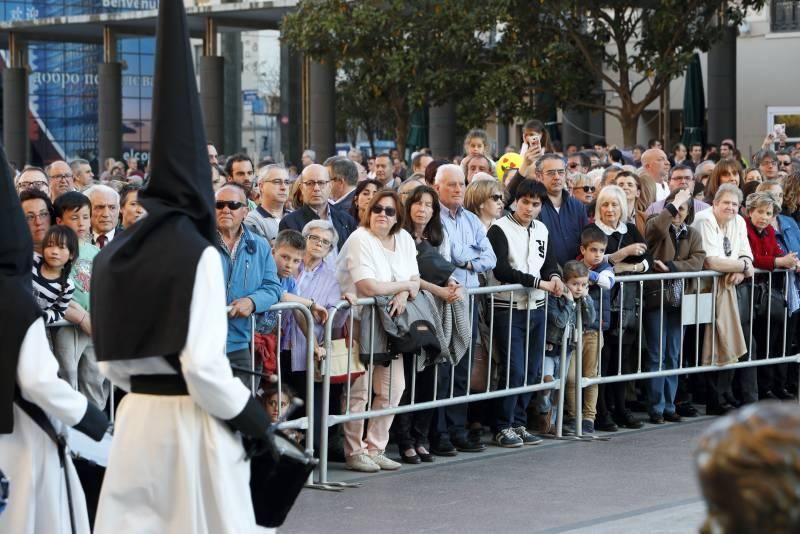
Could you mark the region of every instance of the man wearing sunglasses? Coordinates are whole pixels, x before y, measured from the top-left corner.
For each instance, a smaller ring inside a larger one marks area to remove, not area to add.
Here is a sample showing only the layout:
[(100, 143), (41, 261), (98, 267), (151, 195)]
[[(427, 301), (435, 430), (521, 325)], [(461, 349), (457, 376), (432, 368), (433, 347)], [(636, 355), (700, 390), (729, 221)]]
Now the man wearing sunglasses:
[[(233, 365), (250, 368), (249, 346), (251, 339), (250, 316), (254, 313), (261, 313), (280, 300), (282, 291), (277, 276), (277, 269), (269, 246), (265, 240), (249, 231), (243, 223), (247, 212), (246, 195), (244, 189), (236, 184), (227, 183), (215, 193), (215, 209), (218, 238), (217, 245), (222, 260), (224, 276), (226, 281), (226, 303), (229, 308), (228, 317), (227, 355)], [(250, 385), (250, 375), (237, 373), (234, 367), (234, 372), (246, 385)]]
[[(301, 232), (308, 222), (319, 219), (330, 220), (333, 224), (339, 237), (335, 251), (339, 250), (350, 235), (358, 226), (350, 214), (342, 210), (330, 208), (329, 201), (331, 194), (331, 179), (328, 171), (323, 165), (312, 164), (304, 168), (299, 178), (303, 201), (303, 206), (282, 219), (278, 230), (291, 229)], [(335, 261), (336, 254), (330, 254), (327, 261)]]
[(584, 152), (578, 152), (568, 157), (567, 164), (567, 170), (570, 175), (581, 174), (586, 174), (588, 171), (591, 164), (590, 156)]

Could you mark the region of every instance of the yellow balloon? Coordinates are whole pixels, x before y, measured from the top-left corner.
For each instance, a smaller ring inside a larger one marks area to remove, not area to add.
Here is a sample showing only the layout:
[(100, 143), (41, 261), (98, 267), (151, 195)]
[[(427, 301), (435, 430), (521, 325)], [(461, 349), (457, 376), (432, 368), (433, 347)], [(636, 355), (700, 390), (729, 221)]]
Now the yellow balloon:
[(503, 155), (497, 162), (496, 172), (497, 174), (498, 180), (503, 181), (506, 173), (512, 169), (519, 169), (522, 162), (522, 156), (519, 154), (514, 152), (510, 152)]

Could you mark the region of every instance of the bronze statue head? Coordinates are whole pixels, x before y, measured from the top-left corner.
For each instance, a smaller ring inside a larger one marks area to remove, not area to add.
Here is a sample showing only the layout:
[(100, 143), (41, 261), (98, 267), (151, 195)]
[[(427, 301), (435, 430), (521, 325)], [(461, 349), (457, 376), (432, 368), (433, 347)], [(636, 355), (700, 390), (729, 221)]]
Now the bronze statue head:
[(796, 403), (764, 402), (748, 406), (715, 422), (701, 437), (695, 453), (695, 461), (702, 493), (707, 505), (707, 517), (699, 532), (706, 534), (734, 534), (755, 532), (788, 533), (800, 533), (800, 406)]

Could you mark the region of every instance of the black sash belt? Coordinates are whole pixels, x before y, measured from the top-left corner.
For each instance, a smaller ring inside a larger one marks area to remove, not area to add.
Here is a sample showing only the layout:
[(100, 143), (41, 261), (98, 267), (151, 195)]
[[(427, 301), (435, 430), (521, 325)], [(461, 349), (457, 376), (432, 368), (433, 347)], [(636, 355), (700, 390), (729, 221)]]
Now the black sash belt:
[(189, 394), (186, 383), (183, 376), (175, 374), (156, 374), (154, 375), (133, 375), (130, 377), (131, 385), (131, 393), (154, 395), (181, 396)]

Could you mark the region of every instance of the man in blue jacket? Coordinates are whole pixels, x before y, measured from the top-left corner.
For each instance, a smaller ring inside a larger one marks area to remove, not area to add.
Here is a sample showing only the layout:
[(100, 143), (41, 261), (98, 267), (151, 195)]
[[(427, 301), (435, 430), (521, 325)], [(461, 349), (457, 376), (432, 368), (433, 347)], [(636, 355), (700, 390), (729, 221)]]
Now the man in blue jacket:
[(585, 207), (568, 193), (564, 188), (566, 181), (566, 171), (563, 159), (555, 154), (545, 154), (538, 159), (535, 165), (537, 180), (543, 183), (547, 190), (548, 198), (543, 204), (539, 218), (545, 225), (550, 233), (550, 241), (558, 263), (562, 266), (568, 261), (575, 259), (578, 255), (581, 242), (581, 232), (588, 223)]
[[(250, 349), (251, 336), (250, 317), (255, 313), (263, 313), (280, 300), (281, 288), (277, 275), (277, 269), (268, 243), (261, 237), (248, 231), (243, 223), (248, 211), (245, 190), (237, 184), (229, 183), (218, 190), (215, 196), (215, 207), (218, 238), (217, 245), (221, 258), (226, 289), (226, 301), (229, 307), (228, 316), (227, 354), (231, 364), (240, 367), (250, 367)], [(250, 375), (234, 372), (246, 385), (250, 383)]]

